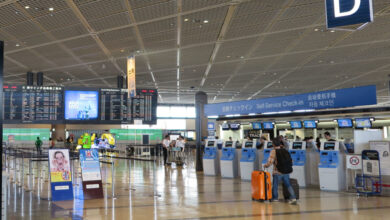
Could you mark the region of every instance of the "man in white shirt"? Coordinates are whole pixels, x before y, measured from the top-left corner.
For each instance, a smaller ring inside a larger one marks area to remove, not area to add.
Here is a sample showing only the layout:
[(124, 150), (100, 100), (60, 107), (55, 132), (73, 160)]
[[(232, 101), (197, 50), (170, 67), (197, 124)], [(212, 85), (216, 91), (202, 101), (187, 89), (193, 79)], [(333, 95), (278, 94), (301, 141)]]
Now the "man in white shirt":
[(165, 138), (164, 138), (162, 143), (163, 147), (164, 164), (165, 165), (167, 165), (168, 149), (170, 145), (170, 137), (169, 135), (165, 135)]
[(182, 153), (183, 152), (185, 148), (185, 142), (184, 137), (180, 135), (177, 141), (176, 142), (176, 146), (174, 147), (178, 147), (181, 148)]

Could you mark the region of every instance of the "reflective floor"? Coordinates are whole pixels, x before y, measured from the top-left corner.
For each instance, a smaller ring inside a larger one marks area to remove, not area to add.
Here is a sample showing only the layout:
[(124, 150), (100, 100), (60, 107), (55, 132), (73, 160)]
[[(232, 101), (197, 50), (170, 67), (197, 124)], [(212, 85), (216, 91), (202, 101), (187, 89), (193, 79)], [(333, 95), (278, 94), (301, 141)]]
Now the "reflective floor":
[(15, 165), (11, 157), (10, 169), (3, 170), (3, 200), (2, 207), (4, 215), (1, 219), (118, 219), (122, 220), (130, 219), (272, 219), (388, 219), (390, 214), (390, 197), (358, 197), (354, 194), (348, 193), (342, 193), (322, 192), (317, 189), (300, 189), (301, 198), (298, 205), (290, 205), (284, 202), (268, 203), (255, 202), (251, 200), (251, 187), (249, 182), (243, 182), (237, 179), (224, 179), (217, 177), (207, 177), (195, 172), (193, 160), (187, 161), (188, 166), (180, 167), (173, 166), (167, 167), (162, 166), (160, 161), (156, 162), (155, 167), (153, 162), (147, 161), (116, 159), (113, 167), (108, 163), (102, 163), (101, 166), (105, 195), (104, 199), (88, 200), (82, 200), (82, 196), (79, 164), (77, 160), (73, 161), (74, 167), (74, 201), (51, 202), (49, 198), (50, 193), (48, 179), (47, 162), (32, 162), (31, 169), (33, 175), (29, 175), (29, 159), (24, 159), (23, 165), (20, 158)]

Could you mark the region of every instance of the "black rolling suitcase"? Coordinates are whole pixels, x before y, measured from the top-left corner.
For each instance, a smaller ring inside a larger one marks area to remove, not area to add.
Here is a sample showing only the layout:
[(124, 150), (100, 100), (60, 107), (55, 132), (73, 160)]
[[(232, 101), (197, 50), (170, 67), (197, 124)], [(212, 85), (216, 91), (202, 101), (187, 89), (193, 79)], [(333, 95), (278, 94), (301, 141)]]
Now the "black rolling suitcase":
[[(297, 201), (299, 198), (299, 187), (297, 179), (294, 179), (290, 178), (290, 183), (293, 189), (296, 196)], [(285, 200), (291, 199), (288, 197), (290, 197), (287, 187), (286, 188), (284, 184), (283, 185), (283, 195)]]

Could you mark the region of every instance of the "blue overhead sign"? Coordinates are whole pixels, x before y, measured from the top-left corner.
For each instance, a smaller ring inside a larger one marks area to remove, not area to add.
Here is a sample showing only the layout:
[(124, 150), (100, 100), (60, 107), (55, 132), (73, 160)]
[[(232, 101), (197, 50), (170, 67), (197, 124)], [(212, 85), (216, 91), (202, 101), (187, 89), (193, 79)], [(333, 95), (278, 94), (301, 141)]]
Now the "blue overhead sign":
[(373, 13), (372, 0), (326, 0), (326, 4), (327, 26), (329, 28), (333, 28), (337, 27), (357, 24), (361, 24), (373, 21)]
[(204, 110), (206, 115), (210, 116), (229, 115), (238, 114), (245, 115), (253, 113), (260, 114), (260, 113), (305, 110), (311, 110), (333, 108), (341, 108), (368, 105), (373, 105), (377, 104), (376, 90), (376, 86), (372, 85), (373, 86), (367, 86), (352, 88), (325, 91), (295, 95), (279, 97), (231, 102), (211, 104), (206, 104)]

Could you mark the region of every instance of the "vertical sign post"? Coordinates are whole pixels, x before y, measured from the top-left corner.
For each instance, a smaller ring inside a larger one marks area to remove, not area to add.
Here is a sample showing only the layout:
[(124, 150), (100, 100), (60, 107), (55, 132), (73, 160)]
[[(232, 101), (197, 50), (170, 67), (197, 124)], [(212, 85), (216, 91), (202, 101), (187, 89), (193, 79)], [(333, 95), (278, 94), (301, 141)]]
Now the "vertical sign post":
[(51, 187), (52, 201), (73, 200), (73, 194), (72, 175), (70, 167), (70, 163), (69, 150), (67, 149), (49, 149), (49, 163), (50, 183)]
[(131, 56), (127, 58), (127, 81), (128, 97), (134, 97), (136, 94), (136, 88), (135, 63), (135, 57), (133, 56)]
[(98, 150), (96, 149), (80, 149), (80, 159), (82, 175), (82, 182), (84, 197), (84, 199), (90, 199), (103, 198), (103, 192), (100, 166)]

